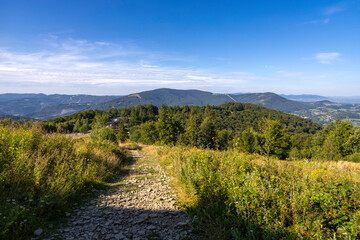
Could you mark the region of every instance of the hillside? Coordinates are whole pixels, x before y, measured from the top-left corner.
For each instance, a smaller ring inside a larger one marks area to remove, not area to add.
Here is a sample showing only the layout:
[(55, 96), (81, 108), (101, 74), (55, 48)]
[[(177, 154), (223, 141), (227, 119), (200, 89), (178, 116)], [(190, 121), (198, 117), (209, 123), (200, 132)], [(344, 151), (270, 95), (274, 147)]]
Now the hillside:
[(34, 119), (30, 117), (20, 116), (16, 116), (4, 114), (0, 113), (0, 120), (3, 119), (10, 119), (16, 121), (20, 121), (18, 120), (25, 121), (29, 121), (34, 120)]
[(326, 100), (317, 102), (309, 103), (309, 108), (300, 110), (292, 111), (292, 113), (306, 118), (309, 118), (316, 122), (323, 124), (328, 124), (334, 122), (337, 118), (348, 119), (352, 121), (355, 125), (360, 126), (360, 104), (346, 104), (336, 103)]
[(151, 104), (160, 107), (162, 103), (168, 106), (173, 106), (177, 105), (181, 106), (188, 105), (204, 106), (208, 104), (211, 105), (218, 105), (230, 102), (235, 102), (250, 103), (259, 105), (281, 111), (290, 112), (296, 110), (306, 109), (309, 105), (286, 99), (274, 93), (253, 93), (237, 95), (225, 94), (218, 94), (196, 90), (183, 90), (167, 89), (163, 88), (139, 93), (121, 97), (102, 103), (93, 106), (92, 109), (97, 109), (106, 110), (114, 107), (117, 108), (132, 106), (139, 104)]
[(295, 101), (304, 102), (315, 102), (319, 101), (328, 100), (328, 98), (323, 96), (307, 94), (295, 95), (291, 95), (281, 94), (279, 95), (287, 99)]
[[(103, 96), (81, 95), (66, 95), (56, 94), (52, 95), (38, 94), (0, 94), (0, 111), (7, 115), (22, 116), (32, 116), (37, 117), (37, 115), (42, 116), (38, 118), (45, 119), (55, 117), (53, 111), (49, 107), (57, 105), (56, 109), (60, 115), (56, 116), (61, 116), (67, 109), (72, 108), (71, 104), (81, 104), (85, 105), (89, 104), (91, 105), (106, 101), (115, 98), (115, 96)], [(77, 108), (76, 111), (86, 110), (83, 108)], [(70, 104), (70, 107), (65, 105)], [(50, 110), (50, 113), (46, 112)], [(39, 111), (39, 114), (35, 113)]]
[(310, 106), (308, 104), (289, 100), (278, 95), (274, 93), (247, 93), (249, 94), (244, 94), (233, 96), (231, 96), (237, 100), (237, 102), (250, 103), (260, 105), (269, 108), (281, 111), (290, 113), (294, 111), (303, 110), (301, 109), (306, 109)]
[[(344, 118), (348, 118), (355, 124), (360, 125), (360, 104), (347, 104), (335, 103), (326, 97), (314, 95), (279, 95), (272, 93), (219, 94), (197, 90), (179, 90), (163, 88), (136, 93), (124, 96), (102, 96), (80, 95), (64, 95), (26, 94), (0, 94), (0, 112), (4, 115), (25, 116), (40, 119), (46, 119), (60, 117), (81, 111), (92, 109), (107, 110), (113, 108), (119, 109), (125, 107), (147, 104), (151, 104), (159, 107), (163, 104), (170, 106), (204, 106), (208, 104), (215, 106), (231, 102), (238, 102), (256, 104), (268, 108), (293, 114), (310, 119), (322, 124), (327, 124), (333, 122), (339, 117)], [(314, 102), (310, 102), (310, 100), (321, 100)], [(296, 99), (296, 101), (289, 99)]]
[(29, 116), (36, 119), (47, 119), (52, 118), (61, 117), (89, 109), (92, 105), (89, 103), (72, 103), (68, 104), (63, 104), (53, 105), (42, 108), (39, 110), (35, 112), (28, 114), (28, 116)]
[(161, 88), (163, 89), (159, 89), (132, 94), (114, 99), (107, 102), (101, 103), (93, 106), (92, 108), (95, 109), (106, 110), (114, 107), (119, 108), (131, 106), (135, 106), (139, 104), (151, 104), (159, 107), (163, 104), (170, 106), (174, 106), (178, 105), (181, 106), (188, 105), (205, 106), (206, 104), (213, 105), (217, 105), (229, 102), (235, 102), (229, 95), (221, 94), (216, 94), (208, 92), (197, 90), (180, 90)]
[(360, 96), (323, 96), (307, 94), (295, 95), (291, 95), (281, 94), (279, 95), (287, 99), (296, 101), (305, 102), (315, 102), (319, 101), (328, 100), (336, 103), (349, 104), (360, 104)]

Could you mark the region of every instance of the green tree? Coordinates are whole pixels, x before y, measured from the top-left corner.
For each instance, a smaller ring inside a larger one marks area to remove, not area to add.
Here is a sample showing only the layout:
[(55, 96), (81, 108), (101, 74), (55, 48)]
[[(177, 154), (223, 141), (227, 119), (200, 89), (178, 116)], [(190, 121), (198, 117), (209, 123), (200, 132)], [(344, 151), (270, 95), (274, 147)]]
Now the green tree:
[(79, 119), (77, 120), (76, 121), (73, 128), (73, 132), (79, 132), (80, 127), (80, 123)]
[(146, 122), (140, 126), (141, 140), (142, 143), (147, 144), (152, 144), (156, 143), (157, 140), (158, 142), (159, 136), (158, 131), (155, 122)]
[(162, 104), (162, 105), (159, 112), (159, 118), (157, 123), (157, 127), (159, 135), (159, 140), (160, 140), (162, 144), (170, 144), (174, 145), (177, 141), (178, 136), (181, 132), (181, 126), (180, 122), (176, 121), (174, 118), (170, 108)]
[(79, 128), (79, 132), (82, 133), (88, 133), (90, 129), (89, 122), (90, 121), (86, 118), (84, 119), (82, 119), (81, 122), (81, 127)]
[(279, 120), (273, 120), (270, 117), (263, 119), (262, 123), (260, 127), (264, 141), (263, 144), (263, 149), (267, 155), (267, 159), (269, 160), (270, 155), (274, 155), (280, 159), (286, 159), (288, 156), (291, 147), (290, 143), (290, 139), (289, 135), (285, 132), (285, 128), (282, 125)]
[(256, 136), (256, 132), (252, 129), (254, 128), (248, 128), (241, 133), (240, 144), (240, 148), (241, 150), (249, 153), (253, 153), (256, 152), (258, 145), (257, 139)]
[(190, 116), (186, 122), (185, 129), (185, 139), (183, 140), (186, 145), (197, 146), (198, 146), (199, 130), (201, 122), (201, 120), (198, 114), (197, 115), (193, 109), (192, 108), (190, 115)]
[(125, 130), (125, 127), (122, 120), (120, 120), (119, 123), (118, 128), (117, 139), (121, 142), (125, 142), (128, 138), (128, 134)]
[(338, 160), (342, 157), (341, 154), (340, 146), (334, 133), (332, 133), (328, 135), (322, 147), (322, 151), (321, 158), (327, 160)]
[(206, 117), (202, 122), (199, 128), (198, 146), (202, 147), (203, 148), (213, 148), (215, 147), (215, 143), (216, 131), (215, 126), (213, 122), (210, 118), (211, 117)]
[(107, 125), (108, 115), (105, 113), (98, 113), (97, 115), (96, 113), (94, 120), (92, 124), (92, 128), (93, 130), (96, 129), (104, 127)]
[(90, 135), (92, 139), (100, 141), (107, 140), (115, 142), (117, 141), (116, 131), (113, 129), (109, 127), (110, 128), (104, 127), (100, 127), (102, 128), (97, 128), (92, 130)]

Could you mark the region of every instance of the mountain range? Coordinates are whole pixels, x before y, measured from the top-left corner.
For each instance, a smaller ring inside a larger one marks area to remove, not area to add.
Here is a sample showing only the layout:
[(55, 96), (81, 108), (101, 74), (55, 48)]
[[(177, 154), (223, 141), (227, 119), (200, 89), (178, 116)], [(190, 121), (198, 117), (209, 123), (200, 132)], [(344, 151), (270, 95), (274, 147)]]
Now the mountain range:
[(218, 105), (230, 102), (235, 102), (250, 103), (312, 119), (317, 122), (324, 124), (334, 121), (338, 117), (351, 119), (355, 124), (360, 124), (360, 104), (352, 104), (336, 103), (328, 100), (332, 98), (315, 95), (279, 95), (270, 92), (262, 93), (226, 94), (220, 94), (196, 90), (179, 90), (162, 88), (123, 96), (104, 96), (82, 95), (65, 95), (57, 94), (53, 95), (37, 94), (0, 94), (0, 115), (9, 115), (29, 117), (42, 120), (52, 118), (68, 115), (76, 112), (91, 109), (107, 110), (111, 108), (119, 108), (131, 106), (135, 106), (139, 104), (152, 104), (159, 107), (163, 104), (171, 106), (180, 105), (194, 105), (203, 106), (207, 104), (212, 105)]

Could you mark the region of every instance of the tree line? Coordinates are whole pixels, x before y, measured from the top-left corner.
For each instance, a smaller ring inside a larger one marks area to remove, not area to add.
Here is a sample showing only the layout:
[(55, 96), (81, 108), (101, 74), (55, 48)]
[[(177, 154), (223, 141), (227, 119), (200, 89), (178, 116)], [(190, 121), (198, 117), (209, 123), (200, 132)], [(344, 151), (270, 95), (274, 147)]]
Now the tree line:
[[(315, 159), (360, 161), (360, 131), (352, 125), (350, 121), (340, 119), (324, 128), (320, 125), (307, 119), (251, 104), (235, 103), (227, 103), (219, 106), (167, 106), (163, 105), (159, 108), (151, 104), (134, 106), (118, 109), (113, 108), (107, 111), (90, 110), (59, 118), (43, 121), (42, 125), (49, 131), (72, 132), (87, 132), (91, 129), (91, 136), (95, 138), (125, 141), (128, 137), (133, 141), (147, 144), (180, 145), (223, 150), (230, 148), (236, 148), (244, 152), (262, 154), (269, 157), (273, 156), (283, 159)], [(113, 122), (115, 118), (117, 122), (115, 126), (109, 127)]]

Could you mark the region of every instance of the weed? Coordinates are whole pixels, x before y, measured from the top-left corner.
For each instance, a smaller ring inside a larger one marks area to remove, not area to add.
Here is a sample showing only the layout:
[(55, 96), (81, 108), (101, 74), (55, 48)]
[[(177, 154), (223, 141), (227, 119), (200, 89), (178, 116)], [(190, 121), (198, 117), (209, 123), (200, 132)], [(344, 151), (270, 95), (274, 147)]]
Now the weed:
[(58, 134), (44, 134), (36, 124), (27, 129), (19, 125), (9, 125), (0, 127), (0, 239), (28, 239), (39, 226), (43, 228), (50, 222), (63, 216), (65, 211), (69, 210), (74, 202), (78, 202), (84, 195), (93, 194), (93, 187), (101, 187), (106, 180), (110, 180), (119, 173), (125, 155), (117, 145), (108, 141), (98, 142), (83, 138), (74, 139)]
[(181, 198), (194, 220), (193, 222), (207, 239), (349, 239), (358, 239), (360, 235), (360, 175), (356, 163), (331, 162), (287, 161), (281, 161), (273, 159), (267, 161), (262, 157), (255, 154), (246, 154), (235, 151), (220, 151), (174, 148), (170, 150), (157, 151), (163, 154), (161, 161), (166, 163), (166, 168), (172, 175), (176, 176), (188, 197)]

